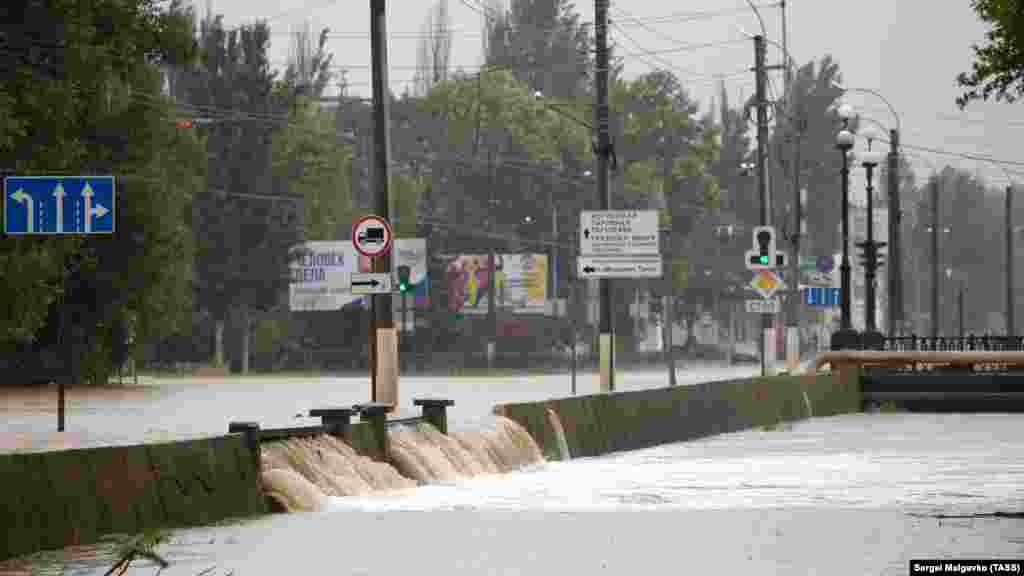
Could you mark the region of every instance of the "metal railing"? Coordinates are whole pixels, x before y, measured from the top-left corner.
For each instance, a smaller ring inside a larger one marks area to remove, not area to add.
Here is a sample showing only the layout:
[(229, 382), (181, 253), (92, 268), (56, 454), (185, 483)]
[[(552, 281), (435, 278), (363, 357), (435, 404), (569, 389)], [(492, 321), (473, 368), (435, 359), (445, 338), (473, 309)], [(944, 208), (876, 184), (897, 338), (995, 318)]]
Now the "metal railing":
[(871, 347), (865, 346), (865, 349), (879, 349), (887, 351), (1024, 351), (1024, 337), (1019, 336), (972, 335), (962, 337), (926, 337), (913, 335), (897, 337), (887, 337), (883, 339), (881, 348), (875, 346)]

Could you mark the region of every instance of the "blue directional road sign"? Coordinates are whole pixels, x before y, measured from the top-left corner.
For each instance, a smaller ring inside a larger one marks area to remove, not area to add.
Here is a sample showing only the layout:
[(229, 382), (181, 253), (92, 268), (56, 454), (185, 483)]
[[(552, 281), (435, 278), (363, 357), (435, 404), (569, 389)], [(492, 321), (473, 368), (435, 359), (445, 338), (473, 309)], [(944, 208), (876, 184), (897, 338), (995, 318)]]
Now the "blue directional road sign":
[(114, 233), (115, 209), (115, 185), (113, 176), (21, 176), (4, 178), (4, 233), (12, 235), (41, 234), (110, 234)]
[(814, 287), (806, 287), (804, 290), (804, 304), (814, 306), (830, 307), (839, 305), (840, 295), (840, 288)]

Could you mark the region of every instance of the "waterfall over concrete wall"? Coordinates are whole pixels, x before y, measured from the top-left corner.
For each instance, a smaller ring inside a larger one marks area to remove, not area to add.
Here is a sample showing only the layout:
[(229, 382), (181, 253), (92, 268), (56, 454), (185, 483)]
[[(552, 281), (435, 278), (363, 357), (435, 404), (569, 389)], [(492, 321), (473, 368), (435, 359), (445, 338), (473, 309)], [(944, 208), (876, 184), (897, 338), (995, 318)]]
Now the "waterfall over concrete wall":
[(524, 466), (545, 461), (538, 445), (523, 427), (509, 419), (500, 416), (476, 429), (459, 431), (447, 436), (425, 421), (393, 426), (387, 433), (390, 463), (379, 462), (362, 455), (343, 441), (331, 435), (287, 439), (264, 444), (261, 451), (263, 473), (261, 479), (266, 494), (283, 510), (291, 512), (320, 510), (325, 496), (339, 497), (407, 489), (422, 483), (447, 482), (488, 474), (509, 472)]

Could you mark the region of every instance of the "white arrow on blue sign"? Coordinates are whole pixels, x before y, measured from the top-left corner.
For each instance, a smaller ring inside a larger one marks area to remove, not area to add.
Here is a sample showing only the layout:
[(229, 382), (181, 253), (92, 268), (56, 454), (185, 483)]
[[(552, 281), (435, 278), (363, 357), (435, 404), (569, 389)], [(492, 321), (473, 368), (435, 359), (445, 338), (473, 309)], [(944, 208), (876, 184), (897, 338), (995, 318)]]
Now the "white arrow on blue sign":
[(4, 233), (11, 235), (40, 234), (113, 234), (115, 225), (115, 185), (113, 176), (18, 176), (4, 178)]
[(818, 287), (806, 287), (804, 290), (804, 304), (814, 306), (820, 306), (829, 307), (839, 305), (840, 295), (840, 288)]

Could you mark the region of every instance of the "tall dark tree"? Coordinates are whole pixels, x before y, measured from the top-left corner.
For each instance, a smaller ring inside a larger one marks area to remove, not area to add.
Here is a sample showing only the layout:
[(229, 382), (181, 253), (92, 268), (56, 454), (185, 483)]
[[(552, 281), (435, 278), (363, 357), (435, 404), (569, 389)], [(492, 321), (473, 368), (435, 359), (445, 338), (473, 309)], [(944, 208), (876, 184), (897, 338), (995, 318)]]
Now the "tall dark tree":
[[(206, 134), (210, 164), (207, 190), (195, 200), (194, 221), (197, 232), (196, 285), (197, 304), (214, 318), (217, 363), (223, 362), (223, 329), (228, 316), (236, 312), (241, 328), (240, 368), (247, 370), (249, 312), (275, 307), (287, 287), (290, 250), (302, 238), (294, 203), (272, 198), (288, 192), (277, 188), (272, 173), (271, 140), (282, 124), (281, 118), (294, 104), (295, 93), (275, 91), (275, 73), (271, 71), (267, 56), (270, 34), (265, 22), (226, 31), (220, 18), (206, 16), (200, 27), (201, 60), (180, 83), (181, 96), (191, 105), (213, 117)], [(293, 70), (296, 79), (301, 71)]]
[(539, 91), (548, 97), (569, 99), (589, 92), (591, 79), (590, 36), (588, 28), (582, 24), (573, 4), (567, 0), (512, 0), (507, 13), (496, 2), (488, 6), (484, 35), (485, 60), (488, 65), (510, 69), (533, 92)]

